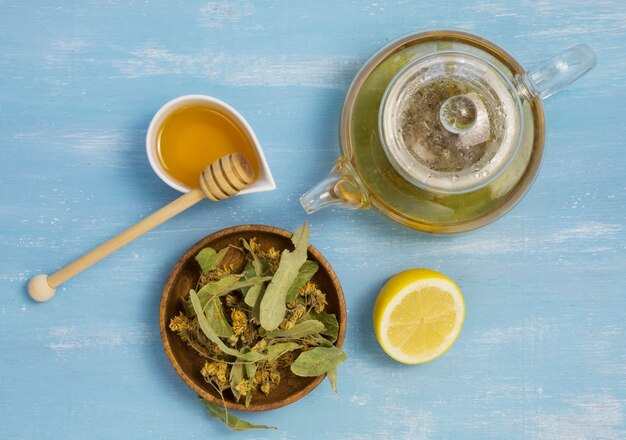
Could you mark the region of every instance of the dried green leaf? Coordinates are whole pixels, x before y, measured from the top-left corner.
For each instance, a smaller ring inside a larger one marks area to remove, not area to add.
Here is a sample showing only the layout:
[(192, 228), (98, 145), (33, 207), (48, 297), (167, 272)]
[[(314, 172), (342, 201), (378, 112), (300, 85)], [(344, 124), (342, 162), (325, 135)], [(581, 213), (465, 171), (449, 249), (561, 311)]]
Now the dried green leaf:
[(250, 279), (239, 281), (242, 275), (235, 275), (231, 274), (226, 276), (215, 283), (209, 283), (202, 287), (197, 293), (203, 307), (205, 307), (209, 300), (225, 295), (233, 291), (252, 286), (265, 282), (271, 279), (271, 277), (255, 277)]
[(300, 348), (300, 344), (293, 342), (285, 342), (281, 343), (277, 343), (269, 346), (266, 351), (267, 359), (269, 361), (275, 360), (284, 354), (290, 351), (296, 350), (296, 349)]
[(244, 377), (244, 364), (236, 363), (231, 366), (229, 382), (230, 382), (230, 389), (234, 396), (237, 401), (239, 400), (241, 396), (240, 392), (235, 388), (241, 381)]
[(252, 363), (247, 363), (243, 364), (245, 369), (246, 377), (251, 381), (253, 380), (257, 370), (258, 364), (255, 362), (250, 362)]
[(199, 325), (201, 329), (208, 339), (215, 343), (224, 353), (234, 356), (239, 356), (242, 354), (238, 351), (227, 346), (220, 338), (210, 326), (204, 312), (199, 299), (195, 291), (191, 290), (190, 293), (190, 298), (193, 309), (197, 317)]
[(207, 283), (196, 293), (204, 310), (210, 300), (217, 297), (221, 291), (227, 288), (237, 282), (241, 277), (240, 275), (230, 274), (213, 283)]
[(224, 314), (222, 303), (219, 298), (214, 298), (207, 303), (205, 310), (205, 315), (210, 326), (219, 337), (229, 338), (232, 334), (232, 328)]
[(264, 285), (262, 282), (251, 287), (245, 294), (244, 301), (246, 304), (254, 309), (259, 305), (259, 302), (262, 297), (262, 294), (264, 289)]
[(335, 393), (338, 393), (337, 386), (337, 380), (338, 372), (336, 367), (327, 372), (327, 377), (330, 383), (332, 388)]
[(332, 347), (335, 345), (327, 339), (321, 335), (316, 335), (316, 337), (315, 338), (318, 345), (324, 347)]
[(309, 228), (307, 223), (295, 230), (291, 239), (295, 247), (293, 252), (283, 251), (278, 268), (267, 288), (260, 303), (260, 318), (261, 326), (269, 331), (276, 329), (280, 324), (284, 318), (286, 310), (286, 303), (285, 299), (289, 289), (295, 280), (303, 263), (306, 261), (308, 244)]
[(241, 353), (238, 355), (238, 359), (243, 362), (252, 363), (267, 359), (267, 355), (264, 354), (259, 352), (250, 351), (250, 352), (245, 353)]
[(323, 323), (325, 329), (319, 333), (323, 334), (327, 336), (331, 342), (335, 342), (337, 339), (339, 331), (339, 325), (337, 319), (335, 315), (323, 312), (319, 313), (312, 311), (308, 314), (310, 318), (315, 319)]
[(317, 271), (319, 267), (317, 263), (313, 261), (307, 260), (302, 265), (299, 270), (298, 274), (296, 278), (292, 284), (287, 294), (286, 299), (287, 303), (291, 302), (297, 295), (299, 290), (312, 278)]
[[(256, 276), (256, 272), (251, 262), (247, 261), (242, 274), (244, 279), (246, 280), (254, 278)], [(241, 290), (244, 295), (245, 296), (250, 288), (251, 287), (243, 287), (245, 288), (241, 288)]]
[(216, 269), (219, 265), (228, 251), (228, 248), (223, 248), (220, 252), (216, 252), (213, 248), (207, 247), (202, 249), (195, 258), (199, 264), (201, 268), (203, 273), (207, 273), (211, 271)]
[(261, 261), (254, 251), (252, 249), (248, 242), (244, 239), (241, 239), (242, 242), (244, 247), (252, 257), (253, 258), (252, 263), (252, 265), (255, 271), (256, 275), (257, 276), (261, 276), (263, 272), (263, 265)]
[(271, 280), (272, 278), (273, 277), (269, 276), (264, 277), (256, 277), (249, 279), (237, 282), (223, 290), (217, 293), (221, 296), (235, 290), (241, 289), (247, 287), (253, 287), (259, 285), (261, 285), (267, 281)]
[(295, 361), (291, 365), (291, 371), (296, 375), (304, 377), (315, 377), (329, 372), (347, 359), (346, 355), (341, 349), (334, 347), (317, 347), (311, 350), (301, 353)]
[(268, 332), (268, 337), (282, 337), (299, 338), (307, 336), (321, 333), (325, 328), (323, 323), (317, 320), (311, 319), (309, 320), (303, 321), (297, 324), (293, 327), (289, 329), (278, 329)]
[(254, 429), (278, 429), (273, 426), (259, 425), (253, 424), (238, 417), (233, 414), (224, 407), (208, 401), (198, 396), (199, 399), (205, 407), (211, 417), (221, 420), (228, 428), (237, 431), (242, 431)]

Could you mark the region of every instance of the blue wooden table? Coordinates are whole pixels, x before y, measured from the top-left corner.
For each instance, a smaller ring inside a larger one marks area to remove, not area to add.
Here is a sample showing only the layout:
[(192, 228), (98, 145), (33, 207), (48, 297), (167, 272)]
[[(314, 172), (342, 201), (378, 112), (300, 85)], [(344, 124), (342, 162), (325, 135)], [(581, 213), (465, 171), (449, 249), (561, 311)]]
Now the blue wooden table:
[[(626, 439), (626, 56), (626, 4), (621, 1), (488, 1), (437, 2), (415, 1), (70, 1), (5, 1), (0, 1), (0, 287), (0, 438), (30, 439), (327, 438)], [(345, 348), (350, 358), (340, 369), (338, 396), (326, 381), (302, 401), (277, 411), (248, 415), (252, 422), (279, 425), (279, 431), (231, 433), (207, 414), (168, 363), (158, 334), (158, 306), (163, 285), (175, 261), (190, 245), (216, 230), (242, 223), (262, 223), (293, 230), (307, 218), (297, 197), (327, 173), (338, 152), (337, 130), (342, 100), (357, 69), (378, 48), (405, 33), (438, 28), (454, 28), (479, 34), (506, 48), (526, 66), (585, 41), (597, 49), (598, 65), (589, 75), (545, 103), (548, 137), (542, 171), (530, 193), (509, 215), (485, 228), (459, 236), (431, 237), (402, 228), (369, 211), (328, 210), (309, 217), (313, 242), (333, 265), (345, 290), (349, 320)], [(51, 272), (180, 195), (159, 180), (148, 165), (143, 141), (151, 116), (166, 100), (188, 93), (208, 94), (229, 102), (248, 119), (260, 139), (278, 186), (278, 190), (195, 207), (145, 236), (63, 286), (52, 301), (38, 305), (27, 296), (26, 283), (33, 274)], [(373, 335), (370, 313), (378, 290), (389, 276), (409, 267), (432, 267), (457, 280), (466, 297), (467, 317), (460, 337), (448, 354), (429, 364), (405, 367), (384, 355)]]

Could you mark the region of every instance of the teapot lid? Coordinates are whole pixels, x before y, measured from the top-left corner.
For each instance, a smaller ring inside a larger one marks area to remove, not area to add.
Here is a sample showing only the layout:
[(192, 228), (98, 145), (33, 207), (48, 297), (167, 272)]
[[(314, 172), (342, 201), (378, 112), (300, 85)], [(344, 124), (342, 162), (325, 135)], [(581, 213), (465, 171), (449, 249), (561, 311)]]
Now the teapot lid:
[(514, 156), (519, 145), (523, 123), (520, 98), (511, 80), (496, 66), (478, 56), (463, 52), (445, 51), (424, 56), (408, 64), (391, 81), (382, 99), (379, 114), (379, 130), (383, 147), (394, 168), (406, 179), (417, 186), (430, 191), (448, 194), (464, 193), (484, 187), (504, 171)]

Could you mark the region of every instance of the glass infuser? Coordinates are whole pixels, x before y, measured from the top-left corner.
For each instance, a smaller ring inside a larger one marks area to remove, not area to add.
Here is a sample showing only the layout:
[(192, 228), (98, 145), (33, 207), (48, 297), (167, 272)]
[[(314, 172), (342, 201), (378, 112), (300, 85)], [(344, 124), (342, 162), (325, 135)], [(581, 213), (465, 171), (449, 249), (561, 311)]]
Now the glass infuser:
[(350, 209), (373, 208), (397, 222), (424, 232), (451, 233), (471, 230), (497, 219), (514, 206), (528, 190), (538, 170), (545, 140), (545, 123), (541, 101), (576, 80), (595, 65), (595, 54), (588, 45), (579, 45), (565, 51), (543, 64), (539, 69), (527, 72), (508, 54), (494, 44), (473, 35), (452, 31), (435, 31), (408, 36), (386, 46), (369, 60), (352, 83), (343, 107), (341, 123), (341, 139), (342, 155), (329, 175), (301, 197), (301, 202), (308, 214), (335, 203)]

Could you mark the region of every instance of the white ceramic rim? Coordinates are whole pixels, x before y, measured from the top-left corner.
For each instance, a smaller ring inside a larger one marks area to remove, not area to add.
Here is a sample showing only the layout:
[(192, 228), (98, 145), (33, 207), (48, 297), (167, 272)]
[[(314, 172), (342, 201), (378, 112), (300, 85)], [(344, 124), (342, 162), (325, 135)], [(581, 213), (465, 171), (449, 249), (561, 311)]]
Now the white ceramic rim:
[(246, 194), (272, 190), (276, 189), (276, 185), (258, 140), (252, 128), (239, 112), (225, 102), (210, 96), (198, 94), (191, 94), (178, 97), (171, 100), (164, 104), (156, 113), (149, 124), (146, 136), (146, 151), (150, 165), (159, 178), (172, 188), (184, 193), (191, 190), (168, 175), (162, 167), (157, 157), (157, 145), (156, 141), (159, 127), (165, 118), (175, 111), (187, 105), (202, 103), (209, 104), (208, 107), (218, 109), (222, 112), (228, 114), (239, 126), (251, 140), (259, 161), (259, 175), (256, 182), (243, 190), (238, 194)]

